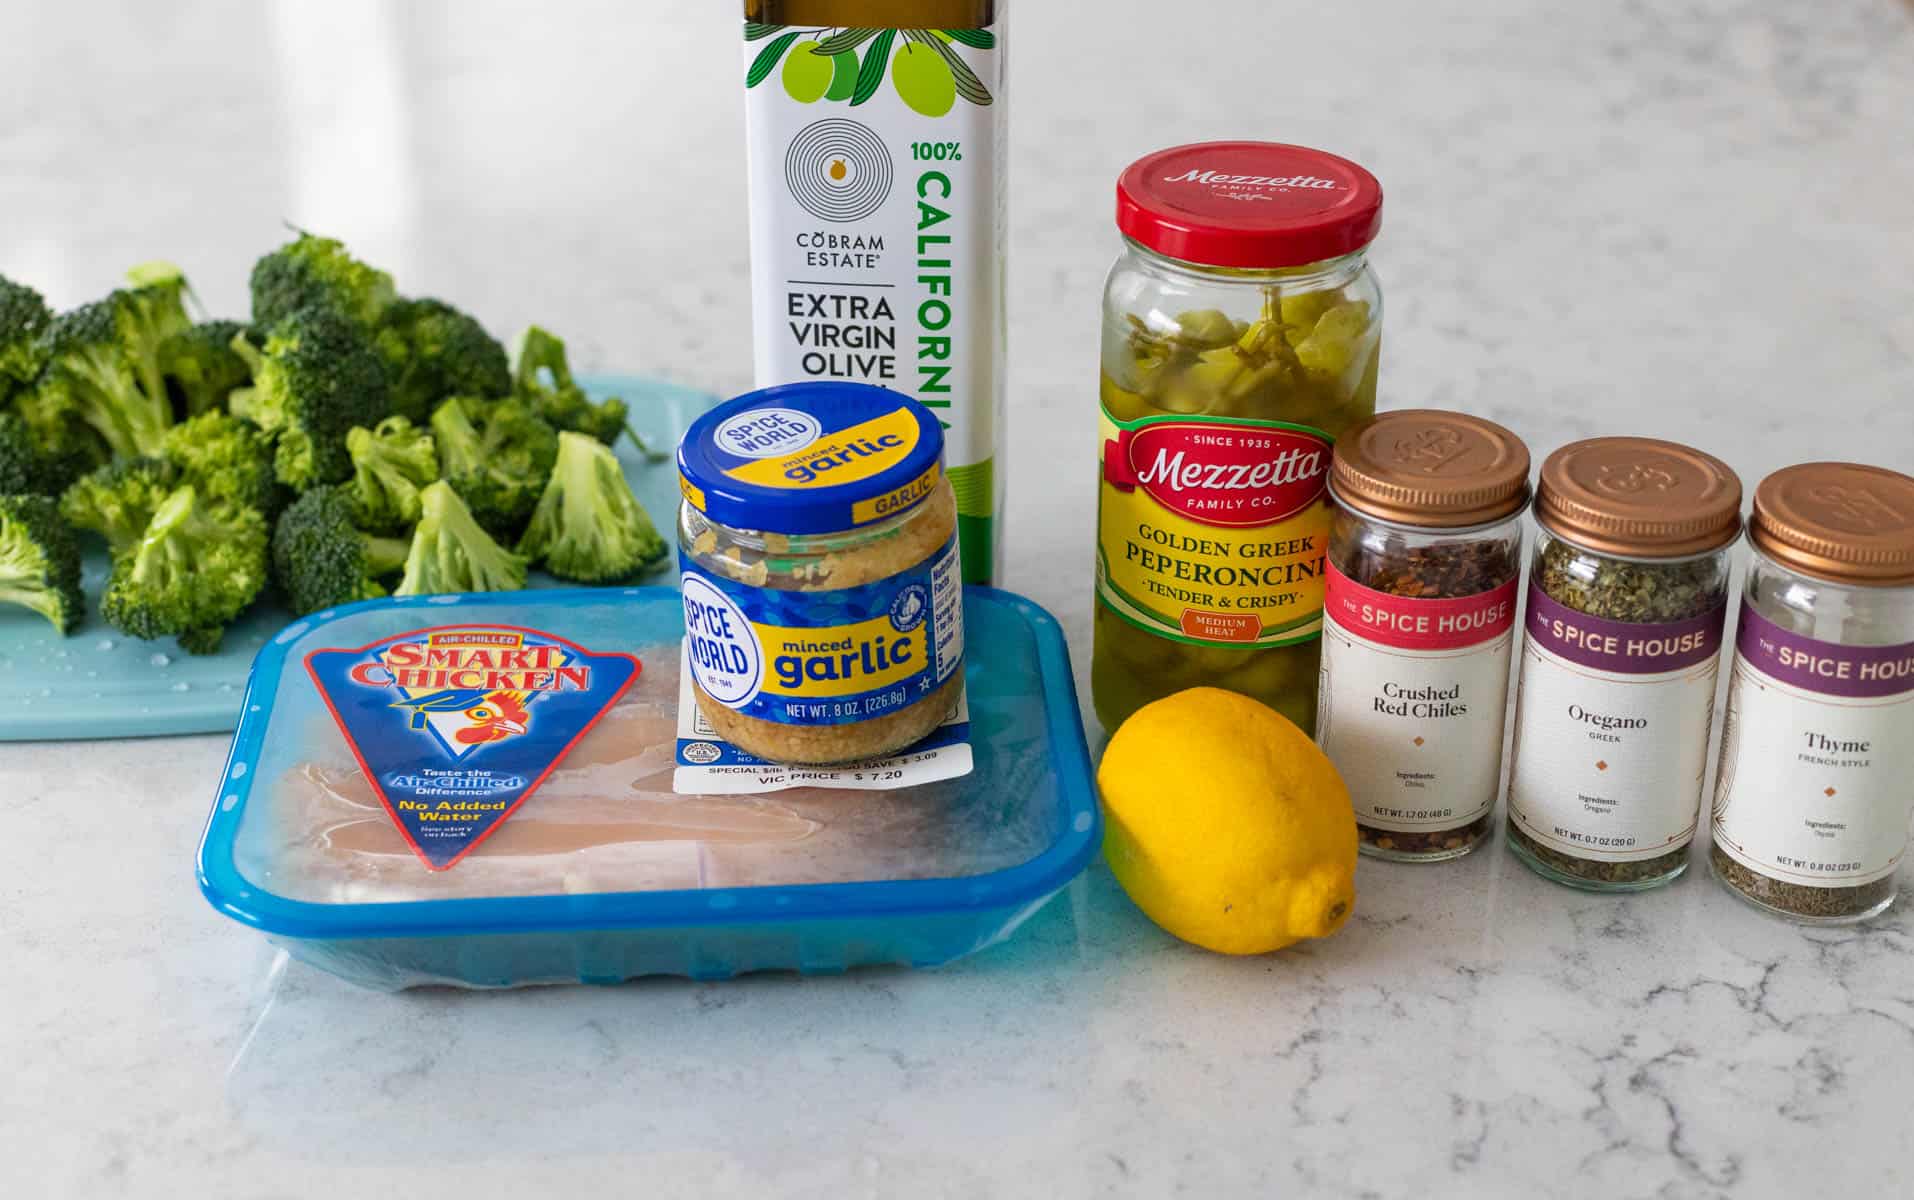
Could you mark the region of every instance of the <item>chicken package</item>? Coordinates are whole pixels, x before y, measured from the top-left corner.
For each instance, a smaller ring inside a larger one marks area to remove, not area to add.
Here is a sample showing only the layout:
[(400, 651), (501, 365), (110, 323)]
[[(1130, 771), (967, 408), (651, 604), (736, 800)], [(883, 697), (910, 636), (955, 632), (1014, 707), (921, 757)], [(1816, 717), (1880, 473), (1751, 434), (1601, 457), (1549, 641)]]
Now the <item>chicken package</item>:
[(966, 617), (994, 637), (978, 644), (967, 704), (973, 768), (964, 776), (887, 790), (801, 786), (753, 794), (696, 794), (673, 788), (687, 744), (680, 725), (682, 604), (672, 589), (636, 588), (370, 601), (292, 625), (262, 651), (200, 857), (201, 886), (214, 906), (334, 973), (381, 988), (431, 983), (489, 986), (576, 980), (606, 982), (659, 971), (716, 978), (754, 969), (834, 970), (867, 962), (940, 963), (1000, 938), (1079, 871), (1096, 846), (1096, 806), (1067, 657), (1053, 621), (1025, 600), (982, 588), (967, 596)]

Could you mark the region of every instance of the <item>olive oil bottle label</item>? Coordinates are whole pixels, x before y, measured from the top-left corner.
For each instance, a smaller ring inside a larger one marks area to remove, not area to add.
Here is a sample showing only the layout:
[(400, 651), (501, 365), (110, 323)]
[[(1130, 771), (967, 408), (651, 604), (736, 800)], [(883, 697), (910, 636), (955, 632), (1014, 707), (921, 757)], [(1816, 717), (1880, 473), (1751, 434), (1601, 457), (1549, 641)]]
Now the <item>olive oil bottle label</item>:
[(1579, 613), (1530, 586), (1509, 787), (1511, 817), (1530, 838), (1562, 853), (1587, 860), (1622, 862), (1653, 858), (1687, 842), (1697, 827), (1726, 605), (1686, 621), (1650, 624), (1620, 622)]
[(1712, 816), (1714, 843), (1731, 858), (1767, 877), (1810, 887), (1855, 887), (1892, 875), (1906, 850), (1914, 787), (1914, 645), (1847, 646), (1793, 634), (1744, 605), (1738, 635)]
[(957, 496), (964, 581), (987, 584), (997, 574), (1001, 474), (995, 469), (1002, 412), (1004, 199), (1002, 163), (1005, 53), (1000, 29), (892, 29), (785, 26), (746, 22), (743, 46), (748, 126), (755, 375), (757, 387), (820, 379), (863, 381), (907, 393), (935, 412), (946, 428), (948, 475)]
[(1324, 586), (1322, 574), (1329, 522), (1326, 485), (1331, 455), (1331, 439), (1320, 430), (1289, 423), (1194, 416), (1155, 416), (1120, 421), (1105, 408), (1102, 412), (1097, 587), (1100, 603), (1131, 624), (1177, 641), (1249, 647), (1283, 646), (1313, 639), (1321, 635)]
[(1360, 824), (1405, 833), (1452, 829), (1478, 819), (1493, 808), (1500, 782), (1501, 746), (1517, 599), (1516, 579), (1476, 596), (1436, 599), (1395, 596), (1357, 583), (1328, 564), (1317, 740), (1347, 782)]

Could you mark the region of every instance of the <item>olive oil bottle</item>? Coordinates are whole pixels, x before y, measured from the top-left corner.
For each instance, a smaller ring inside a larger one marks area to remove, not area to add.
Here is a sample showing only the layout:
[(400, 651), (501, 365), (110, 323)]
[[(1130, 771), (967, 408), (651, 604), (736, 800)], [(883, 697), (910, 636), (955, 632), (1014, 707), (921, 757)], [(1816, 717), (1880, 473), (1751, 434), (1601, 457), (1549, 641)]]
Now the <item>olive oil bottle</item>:
[(998, 459), (1003, 418), (1005, 54), (1002, 0), (744, 0), (743, 46), (749, 158), (755, 379), (759, 387), (817, 379), (864, 381), (909, 394), (936, 413), (946, 428), (948, 474), (956, 494), (964, 579), (975, 584), (995, 581), (1000, 563), (1002, 480)]

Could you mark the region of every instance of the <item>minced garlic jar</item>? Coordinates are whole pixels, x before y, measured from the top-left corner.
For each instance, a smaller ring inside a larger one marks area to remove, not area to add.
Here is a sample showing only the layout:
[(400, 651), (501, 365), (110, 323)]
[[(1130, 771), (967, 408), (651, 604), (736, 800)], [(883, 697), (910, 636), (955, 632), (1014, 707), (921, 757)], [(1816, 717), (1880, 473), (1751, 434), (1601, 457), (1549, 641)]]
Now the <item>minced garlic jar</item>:
[(686, 622), (686, 659), (699, 709), (719, 735), (740, 750), (768, 761), (810, 764), (851, 762), (892, 753), (923, 739), (952, 714), (963, 688), (962, 596), (955, 495), (943, 471), (943, 430), (928, 409), (897, 393), (860, 383), (818, 382), (763, 389), (722, 404), (692, 425), (678, 451), (682, 493), (679, 539)]

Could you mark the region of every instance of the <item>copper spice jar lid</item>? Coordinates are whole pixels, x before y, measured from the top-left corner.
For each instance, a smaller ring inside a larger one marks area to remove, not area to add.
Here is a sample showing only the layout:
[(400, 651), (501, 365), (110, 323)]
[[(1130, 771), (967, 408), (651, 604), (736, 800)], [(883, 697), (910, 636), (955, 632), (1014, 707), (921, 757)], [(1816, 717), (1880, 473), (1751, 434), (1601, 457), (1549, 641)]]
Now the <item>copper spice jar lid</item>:
[(1730, 545), (1740, 533), (1742, 487), (1736, 472), (1716, 457), (1677, 443), (1637, 437), (1609, 437), (1583, 440), (1557, 449), (1542, 464), (1536, 500), (1536, 520), (1549, 532), (1588, 550), (1625, 557), (1672, 558), (1708, 552)]
[(1481, 525), (1517, 514), (1528, 504), (1531, 459), (1524, 441), (1503, 426), (1485, 419), (1442, 410), (1414, 409), (1382, 412), (1338, 438), (1333, 452), (1330, 485), (1340, 503), (1366, 516), (1400, 525), (1453, 528)]
[(1819, 462), (1788, 467), (1767, 476), (1756, 489), (1750, 526), (1751, 543), (1767, 557), (1795, 571), (1834, 582), (1872, 586), (1914, 585), (1914, 478), (1883, 468), (1847, 463)]

